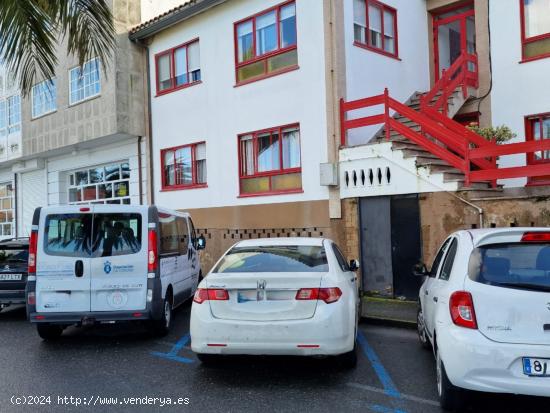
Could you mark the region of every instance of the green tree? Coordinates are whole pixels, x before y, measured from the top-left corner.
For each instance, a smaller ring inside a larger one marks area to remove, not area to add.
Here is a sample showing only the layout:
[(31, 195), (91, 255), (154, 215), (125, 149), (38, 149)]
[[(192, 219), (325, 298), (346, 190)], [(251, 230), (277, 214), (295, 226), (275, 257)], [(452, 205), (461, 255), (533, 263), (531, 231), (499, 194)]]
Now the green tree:
[(67, 46), (67, 54), (76, 56), (82, 66), (86, 60), (99, 56), (105, 68), (114, 49), (115, 41), (115, 32), (112, 14), (107, 0), (0, 0), (0, 58), (10, 73), (16, 74), (22, 94), (27, 95), (39, 76), (48, 79), (55, 77), (55, 68), (58, 63), (56, 53), (60, 41), (65, 39)]

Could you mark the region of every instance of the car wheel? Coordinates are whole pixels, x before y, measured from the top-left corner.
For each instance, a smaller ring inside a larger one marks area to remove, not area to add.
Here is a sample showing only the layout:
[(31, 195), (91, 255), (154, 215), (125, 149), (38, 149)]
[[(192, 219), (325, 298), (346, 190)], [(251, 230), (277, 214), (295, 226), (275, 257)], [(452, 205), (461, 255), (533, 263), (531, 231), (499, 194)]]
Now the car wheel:
[(46, 341), (50, 341), (58, 339), (61, 337), (63, 331), (63, 327), (58, 325), (37, 324), (37, 330), (38, 334), (42, 339)]
[(151, 330), (154, 335), (161, 337), (167, 335), (171, 329), (172, 325), (173, 315), (172, 302), (169, 295), (164, 299), (163, 308), (163, 312), (161, 318), (158, 320), (153, 320), (151, 323)]
[(466, 394), (459, 388), (453, 385), (448, 378), (444, 365), (441, 359), (438, 349), (436, 352), (436, 369), (437, 387), (440, 405), (444, 410), (452, 412), (460, 411), (463, 408)]
[(418, 336), (421, 346), (426, 349), (431, 349), (431, 345), (428, 338), (425, 325), (423, 314), (421, 307), (419, 307), (417, 313), (417, 328)]
[(210, 366), (214, 364), (218, 361), (219, 361), (221, 356), (215, 354), (211, 354), (197, 353), (196, 355), (198, 359), (202, 364), (206, 366)]

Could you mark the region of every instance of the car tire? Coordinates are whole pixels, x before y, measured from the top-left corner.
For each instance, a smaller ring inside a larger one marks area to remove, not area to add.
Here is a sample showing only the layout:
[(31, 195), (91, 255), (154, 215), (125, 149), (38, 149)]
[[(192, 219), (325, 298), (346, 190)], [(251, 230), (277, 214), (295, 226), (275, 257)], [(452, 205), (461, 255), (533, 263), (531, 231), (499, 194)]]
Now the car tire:
[(438, 349), (436, 352), (436, 367), (437, 389), (441, 408), (446, 411), (453, 412), (461, 411), (465, 404), (466, 393), (461, 389), (453, 385), (450, 381), (448, 377), (442, 360), (441, 359)]
[(61, 336), (63, 331), (63, 327), (58, 325), (37, 324), (37, 330), (38, 334), (43, 340), (48, 341), (58, 340)]
[(196, 355), (198, 359), (203, 365), (208, 366), (214, 365), (216, 362), (220, 360), (220, 356), (215, 354), (196, 353)]
[(357, 345), (355, 341), (353, 349), (350, 352), (344, 353), (339, 356), (339, 361), (341, 366), (348, 369), (352, 369), (356, 367), (357, 365)]
[(163, 310), (162, 315), (160, 319), (151, 321), (151, 331), (155, 336), (159, 337), (163, 337), (167, 335), (170, 331), (172, 326), (173, 316), (173, 310), (172, 301), (170, 296), (166, 296), (163, 303)]
[(431, 344), (428, 337), (426, 330), (422, 309), (419, 305), (419, 307), (417, 313), (417, 332), (420, 344), (421, 344), (422, 348), (427, 349), (431, 349)]

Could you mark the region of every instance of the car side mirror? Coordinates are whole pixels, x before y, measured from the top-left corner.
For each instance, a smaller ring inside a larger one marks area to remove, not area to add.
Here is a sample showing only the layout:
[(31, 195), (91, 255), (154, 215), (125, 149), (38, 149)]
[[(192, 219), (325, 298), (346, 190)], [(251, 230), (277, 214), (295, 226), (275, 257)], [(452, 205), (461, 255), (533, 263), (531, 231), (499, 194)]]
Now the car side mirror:
[(413, 268), (412, 274), (415, 276), (420, 277), (425, 277), (430, 275), (429, 270), (428, 272), (426, 265), (422, 262), (418, 262)]
[(201, 250), (205, 249), (206, 245), (206, 240), (204, 236), (205, 235), (201, 235), (197, 240), (197, 244), (196, 248), (197, 250)]
[(350, 259), (349, 267), (351, 271), (356, 271), (360, 268), (360, 264), (358, 260), (352, 259), (351, 261)]

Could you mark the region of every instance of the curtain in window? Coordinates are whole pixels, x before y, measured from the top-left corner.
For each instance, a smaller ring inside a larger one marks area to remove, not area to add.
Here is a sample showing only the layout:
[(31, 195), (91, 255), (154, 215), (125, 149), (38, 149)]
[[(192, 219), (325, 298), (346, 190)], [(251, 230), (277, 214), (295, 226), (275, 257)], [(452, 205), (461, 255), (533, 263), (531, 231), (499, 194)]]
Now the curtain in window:
[(246, 136), (241, 138), (241, 165), (242, 169), (241, 171), (241, 175), (246, 176), (254, 174), (254, 150), (253, 139), (251, 135)]
[(388, 11), (384, 11), (384, 51), (391, 53), (395, 53), (395, 45), (394, 32), (395, 34), (394, 25), (394, 14)]
[(238, 61), (241, 62), (247, 61), (253, 57), (253, 25), (251, 20), (246, 22), (242, 23), (237, 26), (238, 48)]
[(175, 184), (174, 161), (174, 151), (166, 151), (164, 154), (164, 168), (165, 184), (166, 186), (170, 186)]
[(192, 170), (192, 162), (191, 147), (185, 147), (176, 150), (175, 154), (176, 172), (176, 185), (189, 185), (193, 183)]
[(284, 48), (297, 44), (296, 35), (296, 21), (295, 17), (296, 13), (295, 8), (295, 3), (282, 7), (280, 10), (280, 25), (281, 47)]
[(187, 51), (185, 47), (183, 47), (176, 50), (174, 54), (175, 64), (175, 85), (177, 86), (182, 85), (188, 83), (187, 66)]
[(276, 17), (276, 12), (273, 11), (256, 18), (256, 55), (259, 56), (270, 52), (278, 48)]
[(354, 0), (354, 40), (362, 43), (366, 43), (366, 0)]
[(301, 163), (300, 156), (300, 144), (299, 129), (288, 129), (283, 131), (283, 139), (282, 143), (283, 169), (296, 168), (300, 167)]
[(381, 11), (378, 7), (369, 4), (368, 11), (369, 22), (370, 38), (370, 42), (371, 46), (381, 48), (381, 25), (382, 15)]
[(258, 172), (265, 172), (280, 169), (279, 162), (279, 135), (275, 132), (271, 134), (269, 133), (258, 135)]
[(200, 54), (199, 41), (192, 43), (188, 46), (188, 61), (189, 75), (190, 81), (196, 81), (200, 80)]
[(158, 73), (159, 87), (161, 91), (167, 89), (171, 87), (170, 70), (170, 55), (166, 54), (158, 58)]
[(525, 26), (525, 35), (527, 38), (548, 33), (550, 33), (550, 0), (523, 0), (524, 4)]
[(206, 144), (202, 143), (203, 144), (198, 144), (195, 148), (196, 170), (197, 175), (196, 180), (199, 184), (207, 182), (206, 149)]

